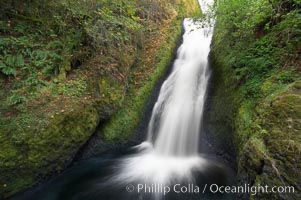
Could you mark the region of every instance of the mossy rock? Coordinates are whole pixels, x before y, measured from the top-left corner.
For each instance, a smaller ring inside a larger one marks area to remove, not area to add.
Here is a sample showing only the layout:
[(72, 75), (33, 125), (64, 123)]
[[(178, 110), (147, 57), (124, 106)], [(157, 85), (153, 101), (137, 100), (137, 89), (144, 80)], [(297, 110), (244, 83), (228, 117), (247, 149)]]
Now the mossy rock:
[(0, 155), (0, 169), (1, 191), (3, 188), (2, 197), (8, 196), (16, 191), (29, 187), (40, 180), (43, 180), (45, 176), (58, 173), (68, 165), (72, 161), (73, 157), (80, 148), (94, 132), (99, 122), (99, 116), (96, 108), (90, 103), (82, 103), (82, 105), (77, 105), (76, 108), (67, 112), (60, 112), (54, 115), (51, 115), (46, 129), (44, 130), (34, 129), (23, 133), (23, 144), (12, 144), (8, 138), (1, 139), (1, 146), (6, 148), (1, 148)]
[[(258, 195), (260, 199), (301, 199), (301, 139), (301, 80), (294, 83), (289, 85), (285, 89), (266, 97), (266, 101), (257, 120), (266, 131), (265, 134), (254, 133), (260, 138), (265, 147), (265, 151), (258, 151), (259, 147), (253, 142), (249, 141), (241, 152), (239, 169), (244, 172), (239, 174), (239, 178), (243, 180), (245, 176), (251, 177), (251, 184), (269, 185), (269, 187), (276, 186), (293, 186), (295, 190), (295, 193), (286, 193), (262, 194)], [(260, 158), (262, 163), (260, 174), (257, 170)]]

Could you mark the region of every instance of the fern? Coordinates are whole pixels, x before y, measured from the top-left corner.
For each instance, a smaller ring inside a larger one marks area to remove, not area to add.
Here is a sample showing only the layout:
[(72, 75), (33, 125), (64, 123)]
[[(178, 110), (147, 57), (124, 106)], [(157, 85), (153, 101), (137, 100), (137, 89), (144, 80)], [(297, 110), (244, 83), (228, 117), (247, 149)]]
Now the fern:
[(11, 75), (15, 77), (16, 77), (16, 70), (5, 64), (1, 61), (0, 62), (0, 69), (2, 73), (8, 76), (12, 76)]
[(22, 96), (18, 96), (12, 95), (8, 97), (6, 101), (8, 104), (8, 105), (12, 106), (20, 104), (24, 102), (25, 102), (26, 98)]

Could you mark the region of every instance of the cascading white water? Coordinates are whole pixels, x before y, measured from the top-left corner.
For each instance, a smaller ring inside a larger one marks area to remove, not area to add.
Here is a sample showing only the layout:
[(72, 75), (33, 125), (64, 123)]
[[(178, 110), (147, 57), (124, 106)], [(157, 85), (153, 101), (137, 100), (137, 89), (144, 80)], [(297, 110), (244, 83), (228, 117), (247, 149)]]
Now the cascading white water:
[[(174, 63), (172, 72), (161, 88), (158, 99), (154, 107), (151, 119), (149, 124), (148, 137), (147, 141), (135, 147), (141, 152), (121, 161), (121, 171), (112, 179), (120, 184), (133, 182), (163, 184), (169, 183), (172, 177), (176, 177), (177, 180), (185, 179), (189, 181), (192, 176), (192, 170), (197, 169), (199, 170), (207, 164), (205, 159), (198, 155), (198, 148), (200, 127), (209, 75), (208, 68), (208, 57), (212, 34), (212, 27), (207, 27), (199, 28), (204, 25), (191, 19), (186, 18), (183, 23), (185, 31), (182, 44), (177, 51), (177, 58)], [(202, 7), (213, 1), (209, 0), (205, 1), (199, 0)], [(206, 7), (201, 10), (209, 9)]]
[(172, 73), (164, 83), (161, 89), (158, 100), (154, 108), (149, 127), (148, 139), (152, 142), (152, 137), (156, 132), (157, 136), (154, 142), (154, 147), (157, 152), (164, 155), (187, 156), (196, 155), (198, 151), (198, 145), (199, 141), (198, 137), (203, 110), (207, 85), (209, 77), (207, 59), (210, 48), (211, 37), (210, 28), (197, 29), (198, 24), (191, 19), (184, 19), (184, 25), (185, 33), (183, 36), (183, 43), (179, 48), (177, 54), (177, 58), (174, 63)]

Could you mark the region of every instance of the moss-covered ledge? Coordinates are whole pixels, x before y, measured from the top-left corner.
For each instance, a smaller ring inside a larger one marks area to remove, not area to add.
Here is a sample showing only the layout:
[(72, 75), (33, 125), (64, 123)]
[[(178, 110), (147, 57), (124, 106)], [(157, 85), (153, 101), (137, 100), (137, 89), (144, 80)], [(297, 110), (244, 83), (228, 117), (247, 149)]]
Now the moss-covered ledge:
[(232, 141), (237, 153), (237, 166), (238, 170), (237, 175), (238, 185), (243, 185), (248, 184), (251, 186), (266, 185), (270, 187), (277, 186), (290, 186), (294, 187), (294, 192), (280, 193), (261, 193), (254, 196), (246, 193), (238, 195), (238, 199), (300, 199), (301, 189), (300, 173), (301, 161), (301, 81), (296, 81), (290, 84), (284, 85), (280, 85), (275, 81), (273, 77), (266, 80), (262, 85), (260, 91), (260, 98), (255, 102), (241, 99), (237, 86), (231, 84), (231, 71), (218, 63), (214, 62), (213, 80), (212, 109), (208, 121), (214, 127), (213, 136), (220, 148), (231, 155), (232, 152), (223, 141)]
[(239, 172), (238, 177), (241, 178), (249, 177), (251, 184), (269, 185), (269, 187), (276, 186), (294, 186), (294, 192), (267, 194), (259, 194), (260, 199), (299, 199), (301, 196), (301, 170), (301, 132), (301, 81), (296, 81), (275, 94), (266, 97), (257, 109), (258, 114), (257, 121), (260, 128), (256, 129), (253, 137), (249, 139), (247, 143), (241, 151), (239, 163)]
[[(41, 130), (28, 127), (21, 134), (23, 135), (22, 142), (20, 139), (19, 144), (8, 143), (1, 133), (1, 143), (0, 158), (1, 190), (2, 197), (8, 196), (13, 193), (23, 188), (30, 187), (34, 183), (44, 180), (48, 176), (56, 174), (66, 167), (72, 161), (73, 157), (79, 149), (93, 133), (99, 121), (99, 114), (93, 104), (87, 102), (74, 105), (74, 108), (68, 111), (62, 111), (53, 115), (50, 115), (47, 128)], [(36, 132), (32, 138), (32, 131)]]

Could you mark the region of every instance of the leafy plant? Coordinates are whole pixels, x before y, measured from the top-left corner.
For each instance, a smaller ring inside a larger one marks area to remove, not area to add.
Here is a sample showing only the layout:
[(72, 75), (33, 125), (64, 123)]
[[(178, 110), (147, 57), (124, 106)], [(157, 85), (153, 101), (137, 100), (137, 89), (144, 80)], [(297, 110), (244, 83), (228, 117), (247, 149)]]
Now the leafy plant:
[(0, 62), (0, 69), (2, 73), (9, 76), (12, 75), (15, 77), (16, 75), (16, 70), (8, 65), (7, 65), (1, 61)]
[(8, 97), (7, 100), (8, 105), (12, 106), (20, 104), (24, 102), (25, 102), (26, 98), (23, 96), (12, 95)]

